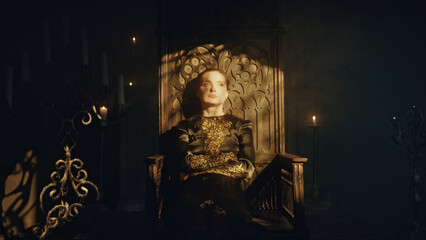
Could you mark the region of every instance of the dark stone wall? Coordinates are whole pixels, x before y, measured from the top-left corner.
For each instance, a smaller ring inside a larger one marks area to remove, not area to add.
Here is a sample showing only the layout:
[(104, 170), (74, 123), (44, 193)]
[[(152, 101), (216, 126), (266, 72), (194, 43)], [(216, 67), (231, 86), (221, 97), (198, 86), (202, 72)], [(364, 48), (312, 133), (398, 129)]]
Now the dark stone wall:
[[(8, 160), (8, 167), (21, 159), (27, 148), (35, 148), (39, 157), (40, 187), (49, 182), (50, 172), (54, 170), (54, 162), (60, 158), (64, 158), (61, 142), (64, 133), (58, 134), (56, 127), (44, 125), (41, 108), (42, 100), (45, 95), (62, 88), (75, 89), (93, 99), (100, 106), (105, 104), (108, 108), (108, 119), (113, 122), (105, 129), (103, 183), (105, 197), (109, 207), (115, 207), (120, 196), (120, 127), (124, 122), (126, 126), (126, 141), (125, 146), (128, 163), (126, 169), (126, 197), (139, 200), (143, 204), (145, 171), (143, 157), (157, 153), (158, 131), (158, 74), (157, 37), (155, 32), (157, 28), (157, 1), (76, 1), (64, 2), (52, 1), (36, 2), (23, 0), (2, 3), (2, 37), (0, 46), (3, 53), (0, 60), (2, 109), (4, 118), (1, 154), (3, 160)], [(101, 127), (94, 114), (94, 122), (87, 127), (79, 128), (79, 134), (73, 134), (78, 144), (72, 155), (82, 159), (89, 174), (89, 179), (99, 186)], [(81, 59), (81, 27), (84, 23), (87, 27), (89, 70), (87, 74), (82, 74)], [(11, 115), (4, 99), (8, 66), (14, 67), (13, 105)], [(126, 112), (120, 121), (118, 103), (117, 74), (124, 74)], [(52, 62), (48, 67), (44, 63), (44, 21), (49, 21)], [(103, 92), (101, 76), (101, 55), (105, 51), (108, 55), (108, 64), (109, 86), (108, 92)], [(22, 83), (21, 56), (22, 49), (29, 53), (30, 81), (25, 87)], [(70, 44), (66, 49), (63, 43), (63, 26), (62, 19), (63, 15), (68, 15)], [(132, 36), (136, 37), (135, 47), (132, 46)], [(129, 82), (134, 83), (130, 88)]]
[[(421, 10), (425, 6), (419, 2), (404, 3), (391, 1), (347, 2), (323, 1), (287, 1), (285, 16), (286, 41), (284, 46), (286, 95), (286, 150), (312, 158), (312, 130), (305, 126), (312, 116), (316, 115), (320, 124), (317, 149), (319, 198), (357, 217), (394, 237), (412, 216), (412, 190), (411, 185), (412, 163), (406, 157), (405, 150), (392, 142), (390, 137), (393, 132), (389, 127), (391, 116), (399, 116), (405, 123), (405, 114), (413, 104), (425, 114), (426, 87), (425, 74), (425, 31), (425, 18)], [(311, 201), (310, 194), (313, 179), (312, 174), (313, 162), (309, 161), (306, 166), (305, 179), (307, 202)], [(424, 175), (425, 164), (424, 159), (420, 164), (420, 172)], [(421, 190), (421, 195), (424, 199), (425, 191)], [(421, 186), (426, 183), (422, 179)], [(425, 216), (421, 214), (423, 221)]]

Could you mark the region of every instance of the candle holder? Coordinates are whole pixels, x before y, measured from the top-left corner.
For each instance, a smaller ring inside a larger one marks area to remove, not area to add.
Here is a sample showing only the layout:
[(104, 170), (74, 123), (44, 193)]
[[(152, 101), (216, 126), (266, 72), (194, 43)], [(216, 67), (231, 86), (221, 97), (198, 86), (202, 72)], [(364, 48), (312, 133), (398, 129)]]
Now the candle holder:
[[(86, 171), (83, 168), (83, 161), (77, 158), (71, 158), (71, 150), (73, 149), (68, 146), (64, 146), (66, 160), (59, 159), (55, 165), (57, 170), (51, 174), (51, 180), (53, 181), (44, 187), (40, 194), (40, 207), (43, 213), (46, 213), (44, 207), (45, 206), (46, 194), (48, 194), (49, 198), (55, 205), (46, 214), (46, 223), (42, 226), (34, 226), (32, 229), (33, 233), (40, 239), (44, 239), (54, 229), (65, 223), (70, 221), (79, 214), (79, 209), (83, 208), (84, 200), (89, 197), (90, 190), (95, 191), (96, 196), (96, 200), (99, 200), (99, 191), (96, 185), (87, 179), (88, 175)], [(75, 197), (79, 199), (78, 201), (70, 201), (71, 197)], [(73, 174), (77, 171), (77, 175)]]
[[(119, 123), (124, 117), (125, 112), (121, 111), (117, 119), (108, 120), (107, 116), (108, 110), (105, 106), (100, 107), (100, 104), (88, 95), (80, 92), (68, 85), (51, 92), (42, 99), (42, 110), (45, 124), (57, 127), (57, 134), (62, 136), (61, 144), (65, 151), (66, 160), (58, 159), (55, 164), (57, 171), (52, 173), (52, 182), (44, 187), (40, 195), (40, 207), (46, 215), (46, 223), (42, 226), (35, 226), (32, 231), (38, 239), (43, 239), (52, 231), (56, 228), (70, 221), (78, 215), (78, 210), (84, 207), (85, 200), (89, 192), (95, 193), (96, 197), (97, 207), (103, 195), (104, 142), (106, 129), (109, 125)], [(71, 160), (71, 151), (76, 148), (78, 142), (76, 137), (79, 133), (80, 129), (93, 123), (97, 118), (100, 122), (101, 130), (101, 141), (99, 161), (99, 179), (98, 186), (87, 180), (87, 173), (83, 168), (83, 161), (75, 158)], [(70, 201), (70, 199), (78, 199), (77, 202)], [(54, 207), (46, 210), (46, 206), (52, 206)]]
[(77, 158), (71, 158), (71, 152), (77, 145), (77, 141), (75, 137), (79, 133), (78, 128), (90, 125), (93, 121), (94, 115), (99, 116), (96, 111), (95, 103), (89, 96), (80, 93), (71, 88), (66, 87), (57, 90), (45, 96), (43, 100), (41, 109), (44, 114), (44, 121), (46, 124), (56, 126), (59, 134), (62, 138), (61, 144), (65, 152), (65, 159), (60, 159), (55, 162), (56, 171), (52, 172), (51, 177), (51, 182), (43, 188), (40, 194), (40, 208), (46, 217), (44, 225), (33, 226), (32, 231), (37, 238), (43, 239), (50, 234), (53, 230), (67, 222), (72, 221), (79, 213), (79, 209), (83, 208), (93, 194), (96, 196), (96, 201), (99, 200), (100, 194), (98, 187), (92, 182), (88, 180), (88, 175), (87, 171), (83, 169), (83, 161)]
[(317, 121), (313, 121), (312, 125), (308, 125), (308, 127), (312, 129), (312, 134), (313, 132), (312, 139), (312, 153), (313, 173), (313, 184), (311, 189), (310, 192), (313, 203), (315, 204), (317, 203), (319, 191), (318, 190), (318, 166), (317, 149), (318, 135), (318, 131), (320, 127), (316, 122)]
[(405, 147), (407, 151), (407, 157), (412, 163), (412, 188), (413, 192), (412, 197), (412, 201), (414, 213), (414, 218), (408, 226), (401, 229), (401, 235), (405, 232), (408, 233), (408, 239), (413, 240), (418, 239), (420, 231), (425, 231), (426, 227), (421, 227), (420, 220), (420, 206), (421, 200), (419, 190), (420, 174), (420, 170), (418, 167), (418, 162), (424, 158), (423, 152), (420, 149), (426, 146), (426, 131), (420, 129), (423, 122), (423, 114), (413, 105), (408, 111), (406, 117), (406, 122), (408, 126), (407, 130), (403, 129), (398, 118), (397, 117), (393, 117), (390, 122), (390, 128), (394, 130), (396, 134), (391, 137), (395, 144)]

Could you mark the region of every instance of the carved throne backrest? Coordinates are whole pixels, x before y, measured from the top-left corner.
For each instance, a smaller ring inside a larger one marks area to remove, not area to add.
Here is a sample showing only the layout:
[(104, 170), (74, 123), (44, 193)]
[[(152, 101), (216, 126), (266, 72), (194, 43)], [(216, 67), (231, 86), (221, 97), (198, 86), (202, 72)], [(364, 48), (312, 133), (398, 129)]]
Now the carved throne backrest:
[(253, 132), (255, 149), (257, 153), (271, 153), (284, 152), (284, 100), (283, 73), (278, 66), (278, 61), (274, 53), (273, 41), (261, 41), (235, 44), (206, 44), (164, 55), (161, 60), (160, 77), (160, 133), (164, 133), (184, 118), (183, 106), (183, 96), (186, 86), (202, 72), (208, 68), (218, 68), (225, 72), (230, 81), (229, 94), (224, 107), (224, 111), (244, 119), (252, 120), (253, 126)]

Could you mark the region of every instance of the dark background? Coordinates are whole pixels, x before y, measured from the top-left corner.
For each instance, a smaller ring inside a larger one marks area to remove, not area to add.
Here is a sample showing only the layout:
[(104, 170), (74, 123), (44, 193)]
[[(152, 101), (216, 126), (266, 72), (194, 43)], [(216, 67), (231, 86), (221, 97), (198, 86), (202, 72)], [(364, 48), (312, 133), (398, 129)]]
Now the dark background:
[[(403, 120), (408, 109), (414, 105), (426, 114), (425, 47), (425, 4), (420, 1), (322, 1), (315, 0), (287, 1), (266, 1), (221, 1), (208, 3), (181, 1), (161, 1), (175, 25), (183, 28), (204, 26), (210, 27), (258, 29), (275, 27), (284, 29), (281, 57), (284, 61), (285, 89), (286, 151), (292, 153), (312, 158), (312, 129), (307, 127), (312, 115), (316, 115), (320, 124), (318, 146), (318, 174), (319, 197), (322, 201), (358, 218), (394, 239), (400, 230), (412, 217), (412, 191), (411, 184), (412, 164), (406, 157), (404, 149), (394, 144), (390, 137), (393, 133), (389, 126), (390, 118), (397, 115)], [(126, 171), (126, 198), (143, 203), (145, 172), (143, 158), (158, 151), (158, 73), (159, 53), (158, 34), (169, 22), (156, 23), (161, 19), (156, 1), (44, 1), (18, 1), (1, 2), (1, 47), (0, 68), (1, 90), (6, 88), (7, 66), (14, 66), (14, 105), (10, 114), (3, 104), (2, 156), (6, 165), (21, 158), (26, 149), (35, 149), (39, 155), (40, 185), (47, 183), (55, 160), (63, 157), (59, 136), (53, 127), (42, 123), (40, 109), (41, 97), (71, 81), (72, 87), (109, 106), (109, 118), (116, 121), (119, 117), (117, 106), (117, 74), (124, 74), (126, 84), (131, 81), (134, 85), (125, 87), (126, 115), (121, 121), (126, 123), (127, 132), (125, 149), (128, 163)], [(104, 176), (105, 200), (109, 208), (115, 209), (120, 201), (119, 151), (120, 145), (119, 124), (112, 124), (105, 129)], [(99, 183), (99, 158), (101, 125), (96, 121), (76, 136), (78, 144), (73, 154), (83, 160), (93, 182)], [(88, 31), (89, 73), (82, 76), (80, 28), (85, 23)], [(47, 20), (50, 25), (52, 64), (45, 67), (43, 51), (43, 23)], [(110, 91), (103, 95), (101, 83), (101, 52), (107, 52)], [(25, 88), (21, 83), (21, 50), (28, 51), (30, 59), (30, 81)], [(69, 18), (70, 48), (63, 47), (61, 18), (65, 13)], [(312, 161), (307, 161), (305, 173), (306, 203), (310, 203), (309, 191), (312, 185)], [(420, 183), (420, 196), (425, 199), (424, 176)], [(423, 158), (418, 166), (423, 177), (426, 164)], [(423, 205), (420, 210), (421, 222), (426, 223)], [(136, 46), (132, 46), (132, 36), (136, 36)], [(169, 31), (179, 31), (166, 26)], [(5, 90), (0, 93), (4, 100)]]

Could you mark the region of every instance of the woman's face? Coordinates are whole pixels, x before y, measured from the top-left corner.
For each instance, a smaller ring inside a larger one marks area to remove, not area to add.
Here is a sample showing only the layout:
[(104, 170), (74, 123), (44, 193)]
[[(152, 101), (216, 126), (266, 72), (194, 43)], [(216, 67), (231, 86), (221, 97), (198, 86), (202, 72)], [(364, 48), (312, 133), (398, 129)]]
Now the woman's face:
[(215, 71), (210, 71), (202, 74), (200, 81), (200, 85), (198, 90), (197, 95), (200, 99), (203, 106), (209, 106), (207, 107), (216, 106), (223, 106), (224, 103), (228, 95), (227, 85), (225, 77), (219, 72)]

